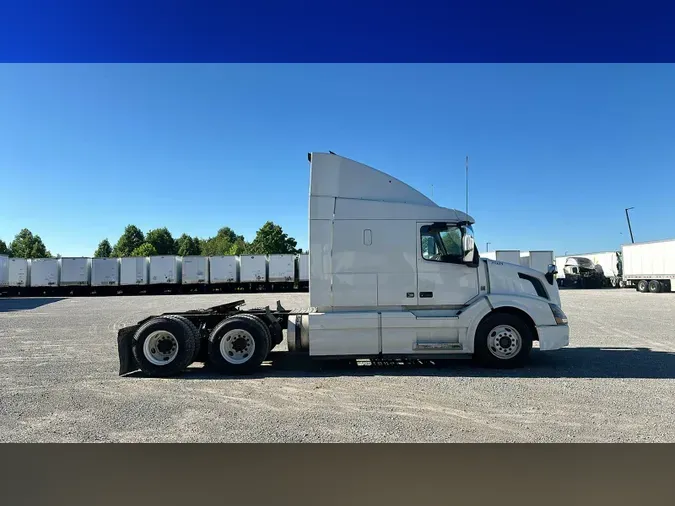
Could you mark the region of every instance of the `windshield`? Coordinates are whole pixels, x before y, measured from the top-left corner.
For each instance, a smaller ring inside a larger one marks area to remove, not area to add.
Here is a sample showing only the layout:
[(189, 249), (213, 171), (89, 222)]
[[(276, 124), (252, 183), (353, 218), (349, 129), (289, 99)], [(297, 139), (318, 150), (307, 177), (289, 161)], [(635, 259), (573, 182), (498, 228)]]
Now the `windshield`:
[(575, 259), (579, 267), (588, 268), (594, 268), (594, 266), (593, 262), (589, 259), (582, 257), (573, 257), (574, 261)]

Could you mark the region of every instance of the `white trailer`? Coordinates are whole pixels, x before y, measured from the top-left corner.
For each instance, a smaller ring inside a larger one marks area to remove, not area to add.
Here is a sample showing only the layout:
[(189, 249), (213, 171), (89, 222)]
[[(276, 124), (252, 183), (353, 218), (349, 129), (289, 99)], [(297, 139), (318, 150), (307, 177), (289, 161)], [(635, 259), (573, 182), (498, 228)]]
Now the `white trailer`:
[(150, 285), (168, 285), (180, 283), (181, 279), (181, 258), (173, 255), (159, 255), (150, 257)]
[(554, 251), (549, 250), (541, 250), (537, 251), (526, 251), (520, 253), (520, 264), (543, 273), (547, 272), (550, 265), (555, 265)]
[(297, 264), (298, 280), (299, 287), (304, 289), (309, 287), (309, 254), (298, 254)]
[(204, 256), (184, 256), (182, 259), (182, 284), (185, 285), (206, 284), (209, 280), (209, 258)]
[(563, 280), (564, 282), (565, 274), (564, 270), (565, 266), (567, 257), (565, 256), (561, 256), (559, 257), (555, 257), (555, 264), (557, 273), (556, 277), (559, 281), (559, 285), (562, 285)]
[(0, 287), (5, 287), (9, 286), (9, 259), (8, 255), (0, 255)]
[(119, 286), (120, 282), (120, 258), (92, 258), (91, 282), (91, 286), (94, 287)]
[[(538, 341), (540, 351), (560, 349), (569, 343), (569, 330), (552, 268), (544, 273), (520, 265), (518, 257), (515, 264), (479, 258), (473, 235), (473, 218), (462, 211), (441, 207), (419, 192), (388, 174), (332, 153), (311, 153), (309, 219), (310, 274), (309, 309), (286, 309), (278, 301), (276, 307), (245, 309), (243, 300), (204, 309), (150, 316), (117, 332), (120, 376), (140, 369), (146, 375), (159, 377), (179, 374), (193, 362), (209, 362), (214, 370), (235, 375), (255, 371), (264, 360), (274, 360), (277, 354), (269, 352), (286, 338), (289, 350), (277, 353), (303, 354), (313, 358), (335, 358), (342, 357), (397, 360), (444, 359), (459, 356), (472, 356), (481, 364), (492, 367), (517, 367), (525, 364), (534, 341)], [(248, 262), (256, 257), (242, 257), (242, 279), (250, 279)]]
[(124, 257), (120, 259), (120, 286), (143, 286), (149, 284), (149, 267), (150, 261), (148, 257)]
[(495, 251), (485, 252), (480, 254), (481, 257), (484, 258), (502, 262), (505, 262), (517, 265), (520, 265), (520, 250), (493, 250)]
[(614, 287), (619, 286), (622, 279), (621, 276), (620, 267), (619, 252), (613, 251), (607, 251), (603, 252), (592, 253), (581, 255), (590, 259), (594, 264), (596, 269), (605, 279), (606, 283)]
[(39, 259), (30, 259), (30, 286), (33, 287), (45, 288), (58, 287), (60, 279), (60, 262), (54, 258), (43, 258)]
[(274, 254), (269, 255), (268, 264), (268, 280), (274, 289), (287, 289), (293, 286), (295, 281), (295, 255), (291, 254)]
[(656, 293), (664, 291), (671, 291), (672, 282), (675, 278), (675, 239), (622, 245), (622, 279), (633, 286), (639, 291)]
[(267, 255), (240, 255), (240, 281), (243, 283), (252, 283), (261, 284), (267, 281)]
[(228, 284), (235, 284), (239, 282), (238, 270), (239, 264), (238, 257), (234, 256), (213, 256), (209, 258), (209, 283), (213, 285)]
[(9, 258), (9, 287), (28, 287), (30, 284), (30, 263), (28, 259), (20, 258)]
[(83, 257), (64, 257), (59, 259), (61, 275), (59, 286), (87, 286), (90, 284), (91, 266), (91, 259)]

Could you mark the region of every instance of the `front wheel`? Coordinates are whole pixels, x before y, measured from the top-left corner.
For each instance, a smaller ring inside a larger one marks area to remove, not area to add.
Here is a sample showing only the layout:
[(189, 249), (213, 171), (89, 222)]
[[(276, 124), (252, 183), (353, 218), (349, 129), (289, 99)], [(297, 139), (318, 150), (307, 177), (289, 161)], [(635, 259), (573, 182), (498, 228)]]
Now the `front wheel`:
[(529, 327), (520, 317), (506, 313), (496, 313), (485, 318), (479, 325), (476, 332), (474, 346), (474, 359), (483, 366), (501, 368), (510, 368), (523, 366), (527, 360), (532, 347), (533, 336)]

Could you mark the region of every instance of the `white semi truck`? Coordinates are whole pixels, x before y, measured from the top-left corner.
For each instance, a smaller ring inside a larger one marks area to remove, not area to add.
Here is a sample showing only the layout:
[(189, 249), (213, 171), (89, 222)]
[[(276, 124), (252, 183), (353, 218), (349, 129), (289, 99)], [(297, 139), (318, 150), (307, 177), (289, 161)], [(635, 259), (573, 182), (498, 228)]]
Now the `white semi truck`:
[(576, 254), (556, 258), (555, 262), (557, 267), (559, 284), (567, 286), (573, 285), (591, 287), (600, 287), (605, 286), (622, 287), (626, 284), (622, 281), (621, 270), (620, 252), (612, 251)]
[(310, 309), (287, 310), (278, 303), (276, 308), (245, 309), (243, 300), (204, 309), (151, 316), (117, 332), (121, 376), (139, 370), (147, 375), (159, 377), (177, 375), (193, 362), (206, 362), (222, 373), (238, 374), (254, 372), (266, 359), (274, 358), (269, 352), (286, 338), (289, 352), (316, 358), (336, 358), (445, 359), (468, 354), (485, 366), (512, 367), (524, 365), (535, 340), (542, 351), (559, 349), (569, 344), (568, 320), (562, 309), (553, 265), (544, 273), (519, 265), (480, 258), (474, 243), (471, 217), (460, 211), (441, 207), (416, 190), (389, 175), (365, 165), (331, 153), (310, 153), (309, 243)]

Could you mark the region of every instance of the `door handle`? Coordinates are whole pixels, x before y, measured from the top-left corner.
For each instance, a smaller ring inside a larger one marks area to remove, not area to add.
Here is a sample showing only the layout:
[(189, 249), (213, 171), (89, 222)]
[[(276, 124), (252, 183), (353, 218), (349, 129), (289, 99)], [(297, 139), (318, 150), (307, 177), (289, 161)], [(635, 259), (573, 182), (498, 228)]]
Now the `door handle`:
[(433, 292), (420, 292), (419, 295), (420, 298), (432, 298), (433, 296)]

